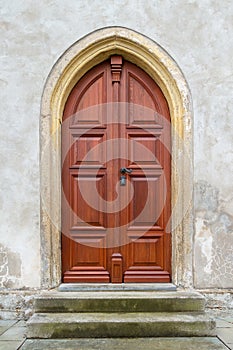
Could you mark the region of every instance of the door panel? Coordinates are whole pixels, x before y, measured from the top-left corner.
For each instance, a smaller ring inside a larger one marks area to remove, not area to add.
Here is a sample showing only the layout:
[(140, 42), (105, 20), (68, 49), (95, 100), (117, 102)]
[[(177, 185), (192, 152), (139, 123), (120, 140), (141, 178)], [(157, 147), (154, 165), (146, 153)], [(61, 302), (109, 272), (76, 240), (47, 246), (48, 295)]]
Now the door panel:
[[(98, 65), (90, 71), (76, 84), (67, 100), (64, 111), (64, 118), (62, 128), (62, 180), (63, 186), (62, 197), (62, 246), (63, 282), (169, 282), (171, 273), (170, 260), (171, 249), (170, 232), (165, 232), (170, 215), (170, 119), (168, 106), (165, 98), (156, 83), (141, 69), (117, 56), (112, 56), (110, 60)], [(127, 175), (126, 186), (119, 186), (120, 170), (123, 166), (133, 170)]]

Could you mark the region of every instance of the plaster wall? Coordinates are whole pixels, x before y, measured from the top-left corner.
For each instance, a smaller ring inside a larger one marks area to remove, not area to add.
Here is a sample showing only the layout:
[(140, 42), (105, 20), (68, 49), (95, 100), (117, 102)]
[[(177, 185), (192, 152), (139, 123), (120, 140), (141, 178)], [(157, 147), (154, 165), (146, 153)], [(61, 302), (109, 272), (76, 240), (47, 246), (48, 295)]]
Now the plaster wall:
[(200, 289), (233, 288), (233, 198), (232, 183), (233, 161), (232, 115), (233, 63), (232, 59), (233, 47), (233, 4), (231, 0), (173, 1), (126, 1), (122, 0), (105, 2), (100, 0), (84, 1), (51, 1), (14, 0), (10, 2), (2, 1), (1, 10), (1, 75), (0, 79), (1, 95), (0, 141), (0, 211), (1, 215), (0, 232), (0, 287), (13, 289), (28, 288), (39, 288), (41, 283), (40, 239), (39, 182), (39, 122), (40, 100), (46, 79), (53, 65), (64, 51), (81, 37), (98, 28), (108, 26), (124, 26), (140, 32), (154, 40), (167, 50), (181, 68), (190, 86), (194, 108), (194, 183), (195, 187), (194, 200), (195, 229), (194, 244), (194, 286)]

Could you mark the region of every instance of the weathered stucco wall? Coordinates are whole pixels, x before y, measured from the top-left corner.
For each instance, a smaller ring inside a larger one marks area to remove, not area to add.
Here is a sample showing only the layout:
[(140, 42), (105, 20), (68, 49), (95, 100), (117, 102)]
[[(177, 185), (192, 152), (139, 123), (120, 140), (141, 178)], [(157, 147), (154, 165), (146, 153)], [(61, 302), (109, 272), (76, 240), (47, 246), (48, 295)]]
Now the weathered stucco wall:
[(0, 142), (0, 175), (1, 181), (0, 204), (1, 215), (0, 238), (0, 287), (15, 288), (39, 288), (41, 273), (40, 265), (39, 190), (39, 121), (40, 101), (45, 81), (53, 65), (60, 55), (73, 43), (84, 35), (101, 27), (117, 25), (128, 27), (150, 37), (163, 46), (181, 67), (191, 88), (194, 107), (194, 156), (195, 210), (194, 267), (194, 286), (200, 288), (233, 288), (233, 195), (232, 186), (233, 156), (232, 117), (233, 63), (232, 59), (233, 47), (233, 4), (231, 0), (173, 1), (125, 1), (121, 0), (105, 2), (100, 0), (84, 1), (71, 0), (68, 2), (43, 0), (39, 2), (12, 0), (1, 5), (1, 75), (0, 79), (1, 95)]

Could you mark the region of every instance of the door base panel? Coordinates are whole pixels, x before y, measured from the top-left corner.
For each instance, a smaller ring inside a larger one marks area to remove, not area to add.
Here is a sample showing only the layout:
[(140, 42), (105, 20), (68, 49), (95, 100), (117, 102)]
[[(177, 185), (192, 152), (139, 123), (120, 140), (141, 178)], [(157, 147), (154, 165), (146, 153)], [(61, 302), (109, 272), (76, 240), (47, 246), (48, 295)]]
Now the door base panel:
[(169, 283), (170, 281), (170, 274), (166, 271), (160, 271), (162, 272), (156, 271), (126, 271), (124, 274), (124, 282), (127, 283), (159, 283), (157, 282), (164, 283)]
[(63, 279), (64, 283), (76, 283), (74, 282), (81, 283), (109, 283), (110, 279), (109, 272), (105, 270), (104, 271), (92, 270), (94, 271), (89, 270), (87, 271), (83, 270), (85, 271), (65, 271)]

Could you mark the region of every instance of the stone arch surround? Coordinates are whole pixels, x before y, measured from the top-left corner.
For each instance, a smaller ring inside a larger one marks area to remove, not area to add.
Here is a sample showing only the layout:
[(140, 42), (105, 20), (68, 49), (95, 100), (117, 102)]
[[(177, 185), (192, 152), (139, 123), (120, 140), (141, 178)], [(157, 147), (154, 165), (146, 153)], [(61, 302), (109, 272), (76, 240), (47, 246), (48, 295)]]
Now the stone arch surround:
[(168, 53), (155, 42), (147, 37), (130, 29), (119, 27), (107, 27), (93, 32), (82, 38), (65, 51), (52, 68), (45, 85), (42, 97), (40, 127), (40, 161), (41, 197), (41, 288), (49, 288), (57, 286), (61, 281), (61, 246), (60, 242), (61, 204), (61, 127), (63, 111), (66, 100), (74, 86), (83, 75), (94, 66), (103, 61), (113, 54), (119, 54), (129, 61), (136, 64), (148, 73), (160, 87), (168, 102), (171, 116), (172, 138), (172, 216), (171, 220), (172, 230), (172, 283), (182, 287), (193, 287), (193, 255), (192, 251), (193, 233), (193, 202), (192, 198), (193, 180), (193, 174), (192, 159), (193, 155), (192, 142), (193, 135), (192, 126), (192, 108), (191, 95), (185, 78), (177, 64)]

